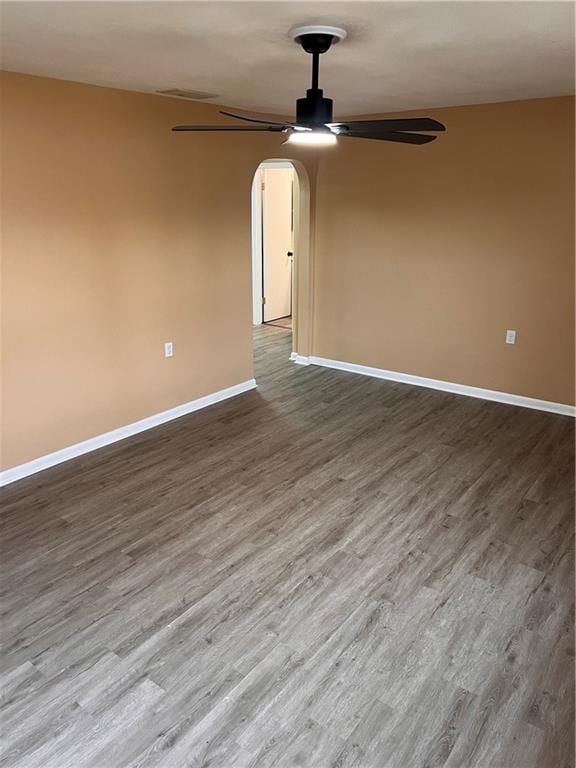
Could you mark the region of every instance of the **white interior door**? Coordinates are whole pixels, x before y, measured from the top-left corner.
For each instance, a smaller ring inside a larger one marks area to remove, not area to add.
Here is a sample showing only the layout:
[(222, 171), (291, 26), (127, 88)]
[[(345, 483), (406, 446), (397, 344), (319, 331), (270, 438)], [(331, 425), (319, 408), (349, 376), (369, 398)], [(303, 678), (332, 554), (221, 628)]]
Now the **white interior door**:
[(263, 262), (263, 291), (264, 295), (263, 314), (265, 322), (291, 315), (292, 258), (289, 254), (292, 250), (293, 235), (292, 230), (292, 220), (293, 169), (285, 168), (265, 168), (262, 173), (263, 180), (262, 199), (262, 240)]

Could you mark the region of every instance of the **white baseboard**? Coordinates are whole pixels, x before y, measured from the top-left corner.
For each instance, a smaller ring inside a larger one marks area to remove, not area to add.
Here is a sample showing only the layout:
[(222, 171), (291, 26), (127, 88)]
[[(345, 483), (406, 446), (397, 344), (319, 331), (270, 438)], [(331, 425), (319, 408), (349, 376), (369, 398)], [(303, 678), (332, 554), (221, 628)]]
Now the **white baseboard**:
[(312, 358), (300, 355), (297, 353), (292, 353), (290, 358), (295, 364), (302, 365), (306, 366), (311, 364)]
[(576, 406), (543, 400), (487, 389), (417, 376), (373, 367), (338, 361), (321, 357), (312, 356), (302, 359), (308, 361), (300, 363), (296, 358), (294, 362), (306, 365), (310, 364), (368, 376), (447, 392), (527, 408), (544, 411), (567, 416), (576, 417)]
[(253, 389), (257, 386), (254, 378), (183, 404), (122, 427), (97, 436), (25, 463), (0, 472), (0, 486), (6, 485), (56, 465), (145, 431), (165, 423)]

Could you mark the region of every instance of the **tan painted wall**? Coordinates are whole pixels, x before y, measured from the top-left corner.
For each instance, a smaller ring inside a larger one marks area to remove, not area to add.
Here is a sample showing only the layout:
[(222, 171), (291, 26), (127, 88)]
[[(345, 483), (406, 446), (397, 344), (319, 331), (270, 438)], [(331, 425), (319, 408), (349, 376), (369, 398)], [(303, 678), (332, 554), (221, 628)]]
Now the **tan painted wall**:
[[(3, 353), (2, 364), (3, 468), (8, 468), (234, 384), (252, 377), (250, 254), (250, 190), (254, 172), (262, 159), (287, 156), (278, 136), (174, 134), (168, 129), (181, 122), (212, 122), (217, 118), (213, 106), (4, 72), (2, 79), (2, 281)], [(164, 359), (163, 342), (174, 341), (175, 357)]]
[[(562, 402), (573, 402), (573, 99), (557, 99), (430, 111), (448, 124), (450, 133), (426, 148), (349, 141), (323, 153), (283, 147), (278, 136), (173, 135), (168, 129), (176, 123), (218, 120), (213, 106), (8, 73), (2, 75), (2, 366), (3, 468), (8, 468), (252, 377), (250, 279), (250, 191), (253, 174), (262, 159), (292, 157), (306, 162), (311, 186), (311, 256), (316, 249), (316, 268), (308, 270), (308, 256), (295, 266), (300, 273), (299, 305), (314, 297), (314, 319), (301, 315), (298, 351)], [(517, 346), (502, 343), (506, 328), (518, 329)], [(163, 342), (175, 343), (175, 358), (163, 358)], [(322, 158), (317, 180), (315, 157)]]
[[(338, 148), (322, 155), (317, 178), (315, 355), (564, 403), (574, 403), (574, 99), (569, 97), (425, 111), (445, 123), (449, 131), (430, 146), (417, 147), (341, 139)], [(517, 329), (518, 337), (515, 347), (504, 343), (506, 329)]]

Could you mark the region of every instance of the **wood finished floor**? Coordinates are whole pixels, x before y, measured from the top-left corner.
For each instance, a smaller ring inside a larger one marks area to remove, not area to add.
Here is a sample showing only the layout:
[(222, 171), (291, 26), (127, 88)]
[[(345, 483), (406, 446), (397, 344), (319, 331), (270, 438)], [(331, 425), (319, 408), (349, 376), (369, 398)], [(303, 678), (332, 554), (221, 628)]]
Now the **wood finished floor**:
[(4, 492), (2, 598), (3, 670), (2, 765), (23, 768), (273, 768), (570, 768), (573, 764), (572, 662), (573, 658), (572, 421), (568, 418), (288, 362), (291, 334), (278, 328), (260, 328), (257, 335), (258, 389), (8, 487)]

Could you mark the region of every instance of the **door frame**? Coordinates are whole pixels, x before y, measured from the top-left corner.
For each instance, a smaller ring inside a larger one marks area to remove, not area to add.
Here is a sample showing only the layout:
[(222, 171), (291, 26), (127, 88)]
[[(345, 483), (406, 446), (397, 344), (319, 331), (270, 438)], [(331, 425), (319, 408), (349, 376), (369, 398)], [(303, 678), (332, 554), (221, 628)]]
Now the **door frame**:
[(263, 324), (262, 296), (263, 286), (262, 251), (262, 194), (259, 182), (259, 170), (263, 168), (292, 168), (295, 172), (295, 179), (293, 199), (294, 254), (293, 262), (292, 307), (292, 359), (309, 356), (312, 350), (313, 314), (313, 255), (311, 246), (310, 199), (310, 186), (308, 174), (305, 167), (300, 161), (284, 158), (269, 158), (259, 163), (254, 173), (251, 192), (252, 272), (252, 317), (253, 325)]

